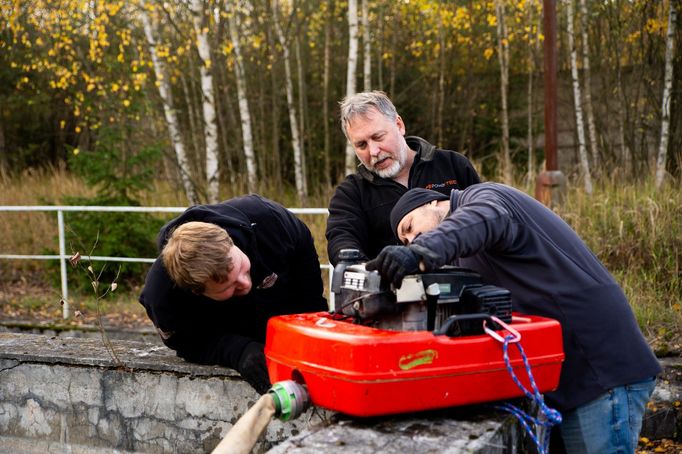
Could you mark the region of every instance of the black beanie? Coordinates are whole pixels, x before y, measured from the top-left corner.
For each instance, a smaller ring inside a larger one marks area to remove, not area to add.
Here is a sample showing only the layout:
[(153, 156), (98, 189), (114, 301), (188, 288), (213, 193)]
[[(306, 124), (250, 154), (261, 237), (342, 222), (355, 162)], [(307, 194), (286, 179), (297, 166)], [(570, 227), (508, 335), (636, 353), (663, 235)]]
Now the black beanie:
[(413, 210), (429, 203), (434, 200), (449, 200), (448, 196), (436, 191), (422, 188), (414, 188), (407, 191), (398, 201), (392, 210), (390, 216), (390, 221), (392, 230), (395, 236), (398, 237), (397, 230), (399, 224), (403, 217)]

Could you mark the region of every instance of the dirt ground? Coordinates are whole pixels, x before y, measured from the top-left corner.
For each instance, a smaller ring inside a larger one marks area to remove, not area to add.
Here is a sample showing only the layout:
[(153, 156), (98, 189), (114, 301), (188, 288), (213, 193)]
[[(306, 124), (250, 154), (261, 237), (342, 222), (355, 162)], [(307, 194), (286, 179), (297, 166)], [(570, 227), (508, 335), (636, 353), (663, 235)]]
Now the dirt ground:
[(19, 273), (4, 269), (0, 266), (0, 321), (5, 324), (10, 323), (18, 323), (33, 324), (37, 326), (62, 326), (75, 327), (83, 325), (98, 325), (100, 319), (104, 326), (110, 329), (129, 329), (154, 328), (151, 322), (147, 317), (144, 309), (137, 299), (140, 291), (140, 287), (126, 288), (119, 287), (117, 291), (98, 301), (93, 293), (73, 294), (68, 298), (69, 319), (63, 319), (64, 303), (59, 292), (50, 285), (41, 273)]

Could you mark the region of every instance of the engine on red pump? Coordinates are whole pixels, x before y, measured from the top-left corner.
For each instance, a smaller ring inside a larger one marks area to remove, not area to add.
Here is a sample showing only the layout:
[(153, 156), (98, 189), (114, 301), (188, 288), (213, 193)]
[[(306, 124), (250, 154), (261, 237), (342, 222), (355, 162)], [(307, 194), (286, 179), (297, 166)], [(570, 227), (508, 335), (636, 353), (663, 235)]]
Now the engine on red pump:
[(492, 314), (506, 323), (510, 323), (512, 310), (511, 295), (509, 290), (485, 283), (479, 274), (469, 269), (446, 266), (436, 271), (405, 276), (399, 289), (383, 281), (377, 271), (367, 271), (359, 256), (359, 250), (345, 249), (340, 252), (340, 261), (335, 267), (332, 279), (332, 290), (335, 296), (335, 313), (351, 317), (357, 323), (382, 329), (402, 331), (439, 330), (447, 320), (456, 315), (459, 320), (449, 329), (452, 336), (482, 333), (481, 319)]

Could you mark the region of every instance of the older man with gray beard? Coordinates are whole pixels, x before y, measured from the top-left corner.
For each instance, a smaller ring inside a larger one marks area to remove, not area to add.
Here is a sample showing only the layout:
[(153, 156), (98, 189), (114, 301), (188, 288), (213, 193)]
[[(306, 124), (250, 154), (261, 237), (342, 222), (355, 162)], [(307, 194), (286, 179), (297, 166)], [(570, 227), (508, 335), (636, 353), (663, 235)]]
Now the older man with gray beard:
[(356, 249), (360, 251), (360, 258), (366, 260), (376, 257), (384, 246), (398, 243), (389, 224), (390, 211), (400, 197), (409, 189), (417, 187), (431, 189), (448, 195), (452, 189), (462, 189), (480, 182), (478, 174), (466, 157), (453, 151), (440, 149), (421, 138), (414, 136), (405, 136), (406, 127), (392, 102), (382, 91), (360, 93), (347, 97), (341, 103), (341, 126), (361, 163), (356, 173), (350, 175), (337, 187), (329, 205), (329, 215), (326, 233), (330, 263), (335, 265), (339, 259), (339, 252), (343, 249)]

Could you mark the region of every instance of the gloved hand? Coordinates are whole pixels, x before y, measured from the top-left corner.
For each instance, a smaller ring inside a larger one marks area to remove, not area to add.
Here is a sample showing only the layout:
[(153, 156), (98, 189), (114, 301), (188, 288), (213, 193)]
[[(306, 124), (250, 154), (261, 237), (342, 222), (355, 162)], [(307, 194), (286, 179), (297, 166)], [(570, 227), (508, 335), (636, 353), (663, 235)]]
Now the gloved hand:
[(417, 254), (420, 258), (420, 270), (423, 272), (427, 272), (432, 271), (439, 268), (445, 264), (445, 259), (433, 251), (425, 247), (418, 244), (412, 243), (407, 247), (412, 251)]
[(271, 386), (267, 369), (265, 357), (263, 350), (264, 346), (256, 342), (250, 342), (243, 351), (238, 362), (237, 370), (246, 381), (261, 395), (267, 392)]
[(376, 258), (366, 263), (365, 268), (368, 270), (376, 270), (380, 273), (382, 277), (388, 280), (397, 288), (401, 287), (402, 280), (406, 275), (413, 274), (419, 271), (419, 256), (408, 247), (391, 245), (385, 247)]
[(442, 265), (440, 257), (432, 251), (422, 246), (413, 244), (408, 246), (386, 246), (376, 258), (366, 263), (365, 268), (368, 270), (377, 270), (383, 277), (391, 282), (395, 288), (400, 288), (403, 278), (407, 275), (416, 273), (419, 271), (430, 271), (436, 269)]

